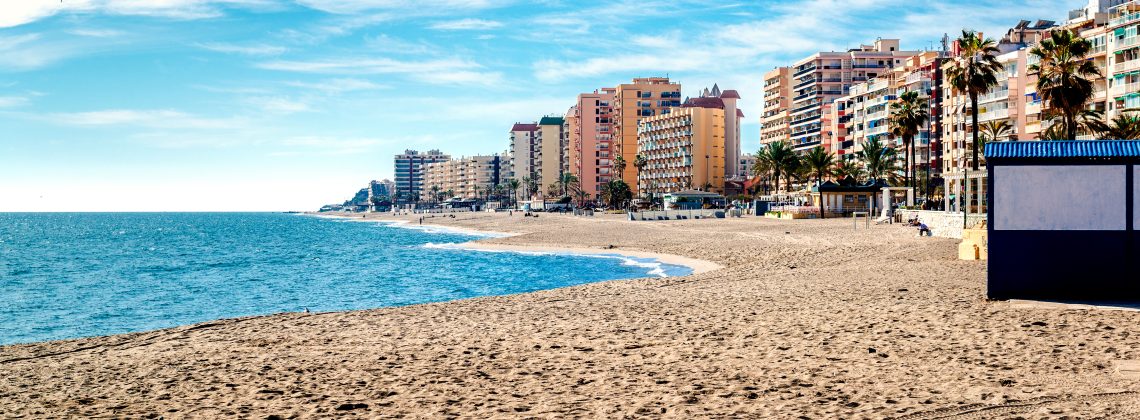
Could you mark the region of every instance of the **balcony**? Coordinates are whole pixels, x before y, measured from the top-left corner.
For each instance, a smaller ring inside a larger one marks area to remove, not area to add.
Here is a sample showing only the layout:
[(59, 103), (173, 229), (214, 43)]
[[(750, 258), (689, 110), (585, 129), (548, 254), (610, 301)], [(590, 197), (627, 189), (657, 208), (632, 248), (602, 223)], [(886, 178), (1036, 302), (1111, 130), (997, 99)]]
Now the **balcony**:
[(1140, 43), (1140, 36), (1134, 36), (1121, 39), (1115, 39), (1114, 46), (1114, 51), (1120, 51), (1120, 50), (1134, 46)]
[(1116, 63), (1113, 67), (1114, 72), (1118, 73), (1126, 71), (1130, 71), (1135, 69), (1140, 68), (1140, 59), (1136, 59), (1127, 61), (1120, 63)]
[(1109, 26), (1114, 26), (1123, 25), (1135, 21), (1140, 20), (1140, 13), (1130, 13), (1110, 20)]
[(994, 120), (1003, 120), (1009, 118), (1009, 109), (1007, 108), (1005, 109), (993, 110), (988, 112), (980, 113), (978, 117), (979, 122), (982, 122)]
[(796, 71), (793, 75), (793, 77), (797, 77), (811, 72), (817, 69), (815, 65), (811, 65)]
[(1130, 93), (1140, 92), (1140, 82), (1133, 82), (1131, 83), (1123, 83), (1117, 84), (1113, 86), (1110, 92), (1113, 97), (1118, 97), (1123, 96)]

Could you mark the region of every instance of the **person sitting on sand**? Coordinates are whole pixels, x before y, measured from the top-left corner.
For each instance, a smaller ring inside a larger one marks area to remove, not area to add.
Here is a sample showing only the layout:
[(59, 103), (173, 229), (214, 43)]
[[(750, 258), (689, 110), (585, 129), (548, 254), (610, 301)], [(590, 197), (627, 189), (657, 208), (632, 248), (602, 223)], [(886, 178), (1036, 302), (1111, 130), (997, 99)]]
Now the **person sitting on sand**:
[(924, 233), (928, 236), (932, 236), (932, 232), (925, 223), (923, 223), (919, 222), (917, 226), (919, 235), (921, 237)]

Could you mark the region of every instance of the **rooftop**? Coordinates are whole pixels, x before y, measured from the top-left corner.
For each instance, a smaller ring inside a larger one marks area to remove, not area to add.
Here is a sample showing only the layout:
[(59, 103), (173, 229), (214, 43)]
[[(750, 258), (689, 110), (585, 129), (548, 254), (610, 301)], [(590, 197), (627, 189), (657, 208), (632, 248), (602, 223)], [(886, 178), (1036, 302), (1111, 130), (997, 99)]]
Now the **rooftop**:
[(540, 118), (538, 125), (562, 125), (564, 121), (563, 117), (557, 117), (548, 116)]

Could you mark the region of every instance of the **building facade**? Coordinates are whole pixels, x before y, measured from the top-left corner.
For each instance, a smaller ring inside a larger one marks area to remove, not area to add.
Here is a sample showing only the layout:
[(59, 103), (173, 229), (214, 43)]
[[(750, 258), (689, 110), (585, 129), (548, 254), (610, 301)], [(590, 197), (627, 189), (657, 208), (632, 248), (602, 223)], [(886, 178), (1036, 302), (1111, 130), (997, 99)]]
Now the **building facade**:
[(424, 172), (427, 164), (446, 161), (450, 159), (449, 155), (444, 154), (438, 150), (431, 150), (424, 153), (409, 149), (402, 154), (395, 155), (394, 159), (395, 189), (395, 203), (402, 204), (419, 201), (424, 190)]
[(879, 39), (870, 45), (865, 45), (843, 52), (819, 52), (797, 62), (790, 68), (791, 97), (788, 115), (791, 147), (798, 152), (802, 153), (813, 147), (824, 143), (825, 126), (823, 121), (825, 106), (846, 95), (853, 84), (861, 83), (890, 72), (893, 68), (902, 64), (902, 60), (917, 53), (916, 51), (899, 51), (899, 39)]
[(535, 137), (537, 161), (537, 167), (534, 171), (538, 176), (532, 178), (539, 187), (539, 194), (544, 196), (550, 184), (560, 182), (563, 165), (563, 145), (565, 141), (564, 130), (564, 117), (547, 116), (541, 118), (537, 125)]
[(639, 151), (648, 160), (638, 178), (639, 190), (654, 197), (660, 197), (669, 192), (694, 189), (723, 193), (725, 180), (725, 146), (725, 109), (693, 105), (671, 109), (669, 113), (644, 118), (639, 127)]
[(629, 184), (634, 196), (638, 196), (636, 169), (633, 164), (638, 153), (638, 130), (641, 119), (667, 113), (671, 107), (681, 106), (681, 84), (671, 81), (666, 77), (633, 78), (632, 83), (618, 85), (615, 89), (613, 107), (614, 151), (610, 154), (615, 158), (620, 155), (625, 163), (624, 172), (615, 175)]
[(598, 193), (613, 177), (612, 159), (614, 151), (614, 131), (613, 127), (614, 109), (613, 105), (616, 92), (615, 88), (602, 88), (590, 93), (578, 94), (576, 105), (571, 108), (574, 115), (569, 121), (567, 133), (570, 152), (568, 156), (569, 171), (579, 179), (581, 190), (590, 197), (597, 197)]
[(438, 187), (438, 191), (445, 192), (451, 192), (451, 196), (466, 199), (472, 199), (486, 196), (497, 185), (501, 182), (502, 159), (498, 154), (488, 156), (479, 156), (463, 157), (442, 162), (427, 164), (425, 170), (424, 183), (425, 191), (431, 191)]
[(791, 89), (790, 67), (778, 67), (764, 74), (764, 103), (761, 118), (761, 137), (760, 142), (762, 146), (778, 141), (790, 142), (790, 133), (788, 129), (788, 117), (792, 98)]
[(520, 190), (514, 192), (520, 197), (524, 196), (523, 191), (524, 187), (521, 183), (524, 178), (535, 179), (538, 175), (538, 146), (537, 137), (538, 125), (534, 123), (516, 123), (511, 127), (510, 136), (508, 165), (510, 169), (506, 177), (520, 181)]

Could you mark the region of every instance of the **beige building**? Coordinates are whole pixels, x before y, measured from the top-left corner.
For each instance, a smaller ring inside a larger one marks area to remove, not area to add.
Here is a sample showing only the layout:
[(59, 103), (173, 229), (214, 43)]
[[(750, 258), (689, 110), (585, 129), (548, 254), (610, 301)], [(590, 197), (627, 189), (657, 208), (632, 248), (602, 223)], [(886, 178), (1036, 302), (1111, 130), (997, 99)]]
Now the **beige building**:
[(647, 163), (641, 171), (638, 181), (639, 190), (659, 198), (665, 193), (691, 189), (707, 190), (720, 193), (724, 193), (725, 155), (725, 110), (717, 107), (704, 107), (693, 105), (670, 109), (668, 113), (644, 118), (638, 128), (638, 146), (641, 154), (646, 157)]
[(464, 157), (441, 162), (427, 164), (425, 169), (424, 180), (425, 191), (430, 195), (433, 187), (438, 187), (441, 192), (451, 191), (454, 197), (471, 199), (485, 196), (496, 185), (500, 182), (500, 168), (501, 158), (497, 155), (479, 156)]
[(536, 141), (538, 126), (533, 123), (515, 123), (512, 127), (510, 133), (509, 152), (507, 178), (513, 178), (521, 181), (524, 178), (537, 176), (539, 162), (538, 157), (538, 145)]
[(777, 141), (789, 142), (788, 118), (791, 102), (791, 88), (790, 69), (786, 67), (778, 67), (764, 74), (764, 97), (763, 112), (760, 119), (761, 127), (761, 146)]
[(618, 85), (615, 89), (615, 96), (613, 105), (614, 157), (621, 156), (627, 164), (622, 174), (615, 174), (629, 184), (635, 196), (639, 194), (637, 190), (636, 169), (633, 164), (638, 153), (638, 128), (641, 120), (645, 118), (660, 115), (664, 110), (681, 105), (681, 84), (671, 81), (666, 77), (633, 78), (632, 83)]

